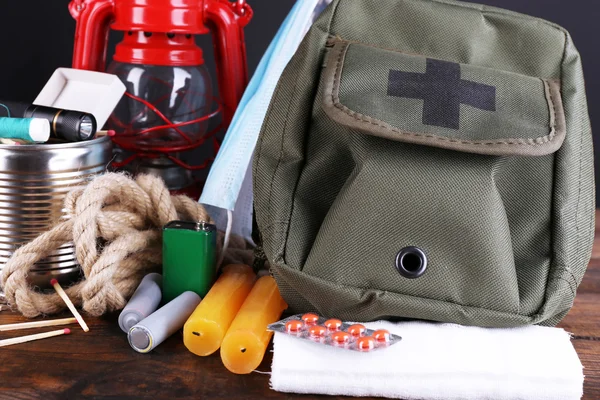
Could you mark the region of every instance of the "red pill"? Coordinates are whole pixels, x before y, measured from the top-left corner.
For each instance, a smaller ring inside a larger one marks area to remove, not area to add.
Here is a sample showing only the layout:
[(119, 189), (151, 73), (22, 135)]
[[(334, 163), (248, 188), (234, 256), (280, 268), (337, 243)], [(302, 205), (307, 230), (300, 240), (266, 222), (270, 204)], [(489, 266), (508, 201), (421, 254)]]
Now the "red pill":
[(325, 336), (326, 334), (326, 328), (322, 326), (317, 326), (319, 325), (315, 326), (312, 326), (309, 330), (310, 336), (314, 338), (320, 338)]
[(303, 325), (302, 321), (296, 320), (292, 320), (287, 322), (285, 326), (288, 333), (296, 333), (300, 331), (302, 329)]
[(357, 340), (357, 346), (358, 350), (363, 351), (370, 351), (374, 349), (375, 345), (375, 340), (374, 338), (369, 336), (370, 337), (362, 337)]
[(356, 324), (354, 325), (353, 325), (348, 328), (348, 332), (353, 336), (355, 337), (359, 337), (363, 335), (366, 330), (365, 326), (360, 324)]
[(302, 316), (302, 319), (306, 325), (310, 326), (312, 325), (316, 325), (319, 319), (319, 316), (315, 314), (311, 313), (307, 313)]
[(379, 329), (381, 330), (376, 330), (373, 334), (374, 339), (378, 342), (385, 343), (389, 342), (390, 340), (390, 333), (389, 331), (384, 329)]
[(336, 332), (331, 335), (332, 342), (337, 345), (344, 345), (350, 342), (350, 334), (346, 333), (348, 332), (343, 332), (339, 331), (341, 332)]
[(325, 326), (326, 326), (328, 330), (333, 332), (335, 331), (339, 331), (342, 325), (342, 321), (338, 319), (330, 319), (325, 322)]

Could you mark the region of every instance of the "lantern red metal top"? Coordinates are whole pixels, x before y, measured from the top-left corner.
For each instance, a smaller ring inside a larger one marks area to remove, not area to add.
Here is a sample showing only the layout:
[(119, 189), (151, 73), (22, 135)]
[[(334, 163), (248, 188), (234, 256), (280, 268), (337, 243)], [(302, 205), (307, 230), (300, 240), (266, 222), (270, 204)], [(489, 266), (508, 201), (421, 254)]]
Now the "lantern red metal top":
[(150, 33), (139, 31), (129, 31), (125, 36), (122, 42), (117, 45), (113, 59), (115, 61), (133, 64), (143, 64), (169, 66), (189, 66), (200, 65), (204, 63), (202, 50), (196, 44), (193, 36), (189, 34), (159, 33)]
[(114, 2), (114, 21), (111, 26), (113, 30), (129, 31), (129, 30), (167, 33), (202, 34), (209, 33), (209, 29), (205, 26), (204, 9), (208, 2), (195, 0), (118, 0)]

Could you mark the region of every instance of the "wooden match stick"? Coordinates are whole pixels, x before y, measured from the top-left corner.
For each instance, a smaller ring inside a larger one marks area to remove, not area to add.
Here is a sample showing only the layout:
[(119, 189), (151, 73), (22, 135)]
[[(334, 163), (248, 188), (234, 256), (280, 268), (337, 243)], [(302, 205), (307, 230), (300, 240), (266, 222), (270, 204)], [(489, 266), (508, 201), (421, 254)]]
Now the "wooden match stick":
[(56, 291), (65, 303), (84, 331), (88, 333), (89, 329), (87, 325), (73, 304), (56, 279), (51, 279), (51, 283)]
[(115, 131), (113, 130), (101, 130), (97, 131), (94, 138), (98, 138), (106, 136), (110, 136), (111, 137), (115, 135)]
[(10, 324), (0, 325), (0, 332), (4, 331), (8, 331), (26, 329), (54, 326), (67, 325), (77, 323), (76, 318), (66, 318), (62, 319), (59, 319), (29, 322)]
[(52, 337), (61, 335), (70, 334), (70, 329), (66, 328), (64, 329), (36, 334), (14, 338), (2, 340), (0, 340), (0, 347), (23, 343)]

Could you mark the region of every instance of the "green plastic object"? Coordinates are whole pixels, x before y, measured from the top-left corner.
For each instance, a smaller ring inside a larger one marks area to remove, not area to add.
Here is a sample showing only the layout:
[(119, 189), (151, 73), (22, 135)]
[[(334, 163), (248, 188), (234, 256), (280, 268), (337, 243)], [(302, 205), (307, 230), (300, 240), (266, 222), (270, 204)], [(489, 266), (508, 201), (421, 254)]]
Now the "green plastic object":
[(163, 227), (163, 302), (167, 303), (186, 291), (193, 291), (203, 298), (210, 288), (215, 277), (216, 263), (216, 226), (203, 222), (172, 221)]

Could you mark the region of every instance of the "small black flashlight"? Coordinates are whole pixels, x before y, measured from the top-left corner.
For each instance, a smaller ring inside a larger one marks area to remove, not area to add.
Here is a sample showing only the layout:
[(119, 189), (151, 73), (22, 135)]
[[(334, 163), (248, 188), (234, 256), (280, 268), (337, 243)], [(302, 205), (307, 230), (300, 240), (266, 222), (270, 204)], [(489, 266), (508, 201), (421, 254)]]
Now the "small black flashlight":
[(92, 114), (79, 111), (68, 110), (36, 105), (9, 101), (4, 101), (0, 100), (0, 113), (5, 106), (8, 112), (7, 116), (19, 118), (42, 118), (48, 120), (50, 124), (52, 136), (71, 142), (82, 141), (93, 139), (97, 131), (97, 123), (95, 118)]

